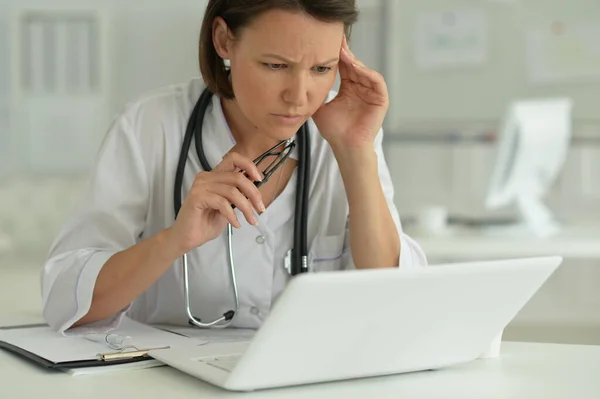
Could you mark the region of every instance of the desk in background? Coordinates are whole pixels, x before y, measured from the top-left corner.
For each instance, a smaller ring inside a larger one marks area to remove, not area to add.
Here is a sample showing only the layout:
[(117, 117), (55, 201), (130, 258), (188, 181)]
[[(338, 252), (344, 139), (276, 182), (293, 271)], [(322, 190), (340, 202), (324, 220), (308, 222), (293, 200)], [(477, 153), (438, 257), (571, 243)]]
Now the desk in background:
[(596, 224), (565, 226), (563, 231), (558, 235), (550, 238), (538, 238), (490, 232), (482, 228), (471, 228), (451, 225), (445, 232), (437, 234), (423, 232), (416, 228), (407, 228), (407, 233), (416, 240), (422, 247), (429, 259), (436, 263), (446, 261), (462, 261), (556, 255), (560, 255), (567, 259), (592, 259), (597, 260), (600, 266), (600, 221)]
[(504, 342), (500, 358), (474, 361), (457, 367), (440, 370), (280, 389), (257, 391), (249, 394), (228, 392), (210, 385), (169, 367), (120, 372), (81, 377), (75, 377), (59, 372), (49, 372), (33, 365), (7, 352), (0, 350), (0, 390), (2, 397), (13, 398), (59, 397), (65, 399), (86, 397), (86, 399), (104, 399), (113, 397), (152, 398), (262, 398), (363, 398), (367, 397), (384, 398), (448, 398), (501, 399), (561, 398), (600, 399), (600, 346), (589, 346)]
[(451, 226), (443, 233), (438, 234), (426, 233), (416, 228), (407, 227), (405, 231), (421, 245), (427, 256), (430, 264), (539, 256), (560, 255), (565, 259), (563, 265), (553, 274), (509, 325), (505, 331), (505, 337), (516, 340), (586, 344), (600, 344), (600, 222), (587, 224), (567, 225), (559, 235), (546, 239), (503, 234), (486, 233), (484, 229), (459, 226)]

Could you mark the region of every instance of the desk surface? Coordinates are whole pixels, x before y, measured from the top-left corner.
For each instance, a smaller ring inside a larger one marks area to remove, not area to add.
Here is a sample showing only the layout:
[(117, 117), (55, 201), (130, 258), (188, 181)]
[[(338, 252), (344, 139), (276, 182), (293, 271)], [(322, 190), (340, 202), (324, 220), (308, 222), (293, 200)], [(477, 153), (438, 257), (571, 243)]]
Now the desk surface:
[(585, 259), (600, 259), (600, 223), (592, 223), (585, 225), (565, 226), (563, 231), (558, 235), (547, 238), (537, 238), (517, 233), (463, 227), (451, 226), (444, 232), (437, 234), (425, 232), (415, 228), (406, 228), (407, 233), (421, 245), (428, 257), (435, 260), (444, 259), (461, 261), (501, 258), (559, 255), (566, 258)]
[(301, 387), (241, 393), (228, 392), (208, 384), (168, 367), (75, 377), (59, 372), (50, 372), (39, 368), (7, 352), (0, 350), (0, 384), (2, 397), (13, 398), (59, 397), (63, 399), (84, 397), (88, 399), (119, 397), (154, 398), (198, 398), (202, 397), (221, 398), (247, 397), (252, 398), (294, 398), (337, 397), (351, 398), (372, 397), (441, 398), (524, 398), (600, 398), (600, 346), (588, 346), (508, 342), (503, 342), (501, 358), (474, 361), (464, 365), (442, 370), (305, 386)]

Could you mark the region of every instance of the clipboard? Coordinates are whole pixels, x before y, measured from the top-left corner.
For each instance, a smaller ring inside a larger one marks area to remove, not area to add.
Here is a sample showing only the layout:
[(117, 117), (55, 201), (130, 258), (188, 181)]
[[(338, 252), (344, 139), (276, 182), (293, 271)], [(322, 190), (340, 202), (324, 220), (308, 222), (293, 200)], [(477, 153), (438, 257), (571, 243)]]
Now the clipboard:
[[(63, 341), (63, 337), (55, 335), (48, 332), (49, 327), (44, 324), (10, 326), (0, 327), (0, 348), (12, 353), (33, 363), (38, 366), (46, 369), (61, 370), (95, 367), (101, 367), (155, 360), (148, 353), (153, 350), (170, 349), (171, 345), (156, 346), (139, 348), (134, 345), (129, 345), (117, 350), (113, 350), (101, 344), (87, 341), (84, 337), (64, 337), (68, 341)], [(43, 354), (43, 350), (37, 350), (32, 346), (26, 343), (28, 337), (22, 338), (22, 335), (31, 335), (31, 341), (35, 341), (38, 348), (47, 346), (57, 342), (66, 348), (73, 344), (86, 345), (86, 353), (75, 354), (66, 359), (59, 361)], [(130, 321), (138, 328), (144, 328), (146, 333), (150, 331), (154, 334), (167, 334), (162, 331)], [(54, 341), (45, 341), (45, 335)], [(94, 349), (98, 351), (93, 354)]]
[(98, 358), (91, 360), (78, 360), (63, 362), (53, 362), (34, 353), (4, 341), (0, 341), (0, 348), (4, 349), (30, 361), (41, 367), (48, 369), (53, 369), (57, 370), (87, 367), (98, 367), (139, 362), (149, 360), (154, 360), (148, 354), (149, 350), (162, 349), (168, 349), (169, 347), (154, 348), (148, 349), (140, 349), (129, 352), (121, 351), (98, 353)]

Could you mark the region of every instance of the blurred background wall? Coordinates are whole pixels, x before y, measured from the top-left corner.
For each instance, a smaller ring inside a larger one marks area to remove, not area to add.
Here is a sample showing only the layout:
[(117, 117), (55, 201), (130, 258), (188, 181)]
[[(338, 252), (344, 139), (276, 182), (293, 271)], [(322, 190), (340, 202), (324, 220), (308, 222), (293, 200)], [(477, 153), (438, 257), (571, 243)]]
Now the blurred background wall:
[[(600, 34), (600, 2), (594, 0), (358, 0), (362, 15), (353, 32), (352, 49), (367, 65), (385, 74), (392, 102), (385, 123), (385, 151), (396, 189), (396, 202), (406, 228), (410, 230), (421, 211), (433, 206), (445, 208), (449, 219), (459, 223), (481, 223), (514, 218), (516, 210), (510, 207), (491, 212), (483, 205), (495, 157), (497, 132), (509, 103), (515, 99), (563, 96), (573, 99), (573, 138), (567, 161), (547, 200), (560, 219), (572, 222), (600, 220)], [(0, 301), (31, 310), (39, 306), (39, 272), (53, 238), (77, 202), (95, 153), (111, 120), (128, 101), (155, 87), (181, 82), (197, 75), (197, 37), (206, 0), (84, 0), (58, 1), (0, 0), (0, 283), (12, 289), (0, 291)], [(516, 337), (587, 342), (600, 335), (600, 261), (595, 258), (568, 259), (516, 320), (524, 328), (515, 330)], [(431, 257), (429, 262), (462, 261), (463, 257)]]

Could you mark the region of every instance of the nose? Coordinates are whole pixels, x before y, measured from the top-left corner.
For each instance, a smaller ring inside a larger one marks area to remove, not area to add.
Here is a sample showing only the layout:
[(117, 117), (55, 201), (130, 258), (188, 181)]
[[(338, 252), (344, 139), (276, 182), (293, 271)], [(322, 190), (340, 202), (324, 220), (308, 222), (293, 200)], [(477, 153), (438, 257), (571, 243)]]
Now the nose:
[(308, 100), (308, 86), (307, 77), (302, 73), (298, 73), (288, 77), (283, 93), (283, 100), (290, 106), (296, 108), (302, 108), (307, 104)]

